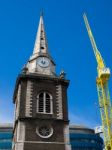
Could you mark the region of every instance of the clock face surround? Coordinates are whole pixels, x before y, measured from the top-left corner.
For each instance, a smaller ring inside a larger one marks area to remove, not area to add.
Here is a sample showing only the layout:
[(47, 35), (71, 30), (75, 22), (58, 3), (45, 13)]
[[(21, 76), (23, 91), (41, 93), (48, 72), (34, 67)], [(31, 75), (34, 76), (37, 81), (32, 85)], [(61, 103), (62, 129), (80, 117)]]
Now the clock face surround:
[(42, 56), (44, 57), (38, 57), (37, 60), (37, 64), (40, 66), (45, 68), (49, 66), (50, 62), (50, 60), (46, 57)]

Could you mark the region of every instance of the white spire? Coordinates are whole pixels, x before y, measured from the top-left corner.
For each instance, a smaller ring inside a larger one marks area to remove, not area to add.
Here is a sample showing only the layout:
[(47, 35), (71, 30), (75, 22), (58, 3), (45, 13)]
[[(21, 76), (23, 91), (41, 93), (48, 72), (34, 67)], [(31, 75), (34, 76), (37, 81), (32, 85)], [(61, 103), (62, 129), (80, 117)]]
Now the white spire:
[[(40, 18), (39, 25), (36, 38), (34, 48), (33, 53), (28, 62), (26, 66), (27, 69), (28, 67), (28, 70), (26, 71), (33, 73), (45, 74), (50, 75), (54, 75), (55, 73), (55, 64), (53, 60), (48, 51), (47, 41), (44, 27), (43, 19), (43, 15), (41, 15)], [(43, 67), (43, 63), (44, 65), (45, 63), (49, 65), (47, 67)]]
[(43, 15), (41, 15), (40, 18), (40, 20), (37, 34), (35, 43), (34, 48), (33, 55), (34, 55), (38, 56), (44, 54), (42, 55), (48, 54), (48, 50), (46, 36), (45, 32), (43, 19)]

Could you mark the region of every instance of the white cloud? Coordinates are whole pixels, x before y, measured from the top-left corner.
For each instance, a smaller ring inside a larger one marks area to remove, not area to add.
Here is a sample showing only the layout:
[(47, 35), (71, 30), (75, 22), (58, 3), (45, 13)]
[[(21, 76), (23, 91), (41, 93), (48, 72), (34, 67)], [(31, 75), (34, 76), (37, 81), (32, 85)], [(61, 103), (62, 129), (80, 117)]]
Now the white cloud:
[(84, 116), (78, 115), (80, 114), (75, 114), (71, 112), (69, 114), (70, 124), (73, 124), (80, 125), (88, 127), (93, 128), (97, 126), (97, 122), (92, 119), (89, 119)]

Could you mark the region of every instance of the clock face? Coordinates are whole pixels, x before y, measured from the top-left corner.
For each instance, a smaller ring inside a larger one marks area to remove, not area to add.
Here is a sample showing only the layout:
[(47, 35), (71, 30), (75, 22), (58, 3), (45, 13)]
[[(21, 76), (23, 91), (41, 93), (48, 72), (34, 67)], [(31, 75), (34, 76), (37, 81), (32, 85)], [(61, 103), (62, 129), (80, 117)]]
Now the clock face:
[(48, 67), (50, 62), (48, 58), (46, 57), (38, 57), (37, 60), (37, 64), (42, 67)]

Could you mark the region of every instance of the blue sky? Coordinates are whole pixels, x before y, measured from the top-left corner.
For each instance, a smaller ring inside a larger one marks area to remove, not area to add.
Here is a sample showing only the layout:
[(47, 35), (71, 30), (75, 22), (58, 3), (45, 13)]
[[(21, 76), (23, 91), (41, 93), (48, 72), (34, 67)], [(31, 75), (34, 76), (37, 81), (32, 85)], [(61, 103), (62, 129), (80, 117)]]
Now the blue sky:
[[(59, 74), (62, 68), (67, 74), (67, 79), (70, 79), (70, 85), (68, 91), (69, 115), (70, 120), (72, 124), (81, 124), (86, 126), (93, 127), (100, 125), (100, 121), (97, 95), (96, 84), (95, 80), (97, 75), (96, 68), (96, 62), (83, 19), (83, 13), (86, 12), (98, 47), (108, 67), (112, 68), (112, 10), (111, 8), (112, 4), (112, 0), (64, 0), (9, 0), (1, 0), (0, 3), (0, 122), (13, 122), (14, 106), (12, 102), (13, 93), (16, 79), (17, 76), (20, 72), (23, 66), (27, 61), (32, 53), (33, 49), (38, 25), (40, 12), (43, 8), (44, 12), (44, 19), (48, 42), (50, 52), (55, 61), (57, 65), (57, 73)], [(110, 92), (112, 94), (112, 79), (111, 78), (109, 84)]]

